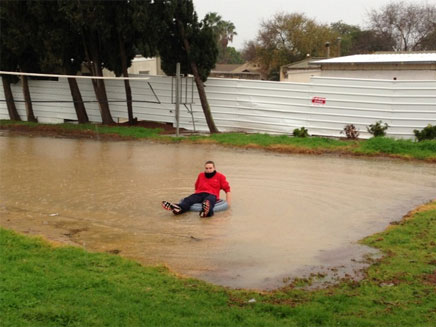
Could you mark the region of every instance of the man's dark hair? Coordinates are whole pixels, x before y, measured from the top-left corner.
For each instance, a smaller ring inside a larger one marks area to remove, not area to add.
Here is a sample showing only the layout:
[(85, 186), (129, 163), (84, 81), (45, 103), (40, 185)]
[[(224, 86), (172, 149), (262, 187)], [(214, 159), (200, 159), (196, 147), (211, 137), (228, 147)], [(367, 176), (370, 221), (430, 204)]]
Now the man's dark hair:
[(212, 161), (206, 161), (205, 165), (210, 164), (212, 164), (215, 168), (215, 163)]

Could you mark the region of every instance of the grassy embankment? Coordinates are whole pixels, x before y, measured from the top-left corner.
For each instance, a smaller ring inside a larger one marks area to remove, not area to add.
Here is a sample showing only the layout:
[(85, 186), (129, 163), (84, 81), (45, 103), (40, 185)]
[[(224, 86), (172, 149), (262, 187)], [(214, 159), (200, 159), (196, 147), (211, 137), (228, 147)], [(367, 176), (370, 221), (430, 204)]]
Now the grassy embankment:
[(365, 279), (359, 282), (344, 279), (336, 286), (321, 290), (305, 291), (296, 285), (304, 284), (304, 280), (296, 281), (292, 286), (270, 293), (226, 289), (196, 280), (177, 278), (161, 267), (144, 267), (132, 261), (110, 254), (87, 252), (79, 248), (54, 246), (38, 238), (23, 236), (0, 228), (0, 326), (178, 326), (358, 326), (433, 326), (436, 319), (436, 201), (407, 218), (383, 232), (364, 239), (362, 243), (378, 248), (385, 254), (368, 268)]
[(352, 155), (375, 156), (386, 156), (407, 159), (415, 159), (436, 162), (436, 140), (417, 142), (410, 140), (399, 140), (383, 137), (372, 138), (367, 140), (352, 141), (318, 137), (297, 138), (285, 135), (278, 136), (263, 134), (225, 133), (203, 136), (171, 137), (159, 134), (163, 129), (156, 128), (152, 129), (140, 127), (108, 126), (89, 124), (78, 125), (72, 124), (64, 124), (54, 125), (0, 120), (0, 128), (7, 129), (30, 130), (43, 134), (58, 133), (63, 135), (96, 137), (101, 136), (113, 136), (131, 139), (149, 139), (166, 142), (216, 143), (230, 146), (262, 148), (272, 151), (302, 153), (335, 153)]

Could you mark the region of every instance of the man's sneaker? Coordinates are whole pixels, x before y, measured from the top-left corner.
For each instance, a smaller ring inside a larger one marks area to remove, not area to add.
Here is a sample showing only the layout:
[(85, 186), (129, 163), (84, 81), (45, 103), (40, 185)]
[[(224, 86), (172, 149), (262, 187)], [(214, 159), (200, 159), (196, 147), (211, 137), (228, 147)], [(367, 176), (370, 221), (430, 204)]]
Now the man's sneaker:
[(173, 204), (167, 201), (162, 201), (162, 203), (161, 204), (164, 209), (169, 211), (173, 211), (174, 214), (180, 213), (181, 209), (177, 204)]
[(209, 200), (205, 200), (202, 204), (202, 210), (199, 215), (201, 216), (199, 217), (207, 217), (209, 215), (210, 209), (210, 202)]

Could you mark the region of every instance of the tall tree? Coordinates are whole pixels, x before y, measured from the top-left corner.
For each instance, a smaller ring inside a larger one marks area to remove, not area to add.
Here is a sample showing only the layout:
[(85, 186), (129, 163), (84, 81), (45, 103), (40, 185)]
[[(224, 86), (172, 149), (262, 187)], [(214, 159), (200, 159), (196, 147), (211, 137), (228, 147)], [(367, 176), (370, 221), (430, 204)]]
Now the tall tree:
[[(34, 50), (35, 44), (34, 32), (37, 27), (35, 20), (26, 2), (16, 1), (2, 1), (1, 7), (2, 22), (8, 28), (4, 31), (2, 28), (2, 46), (5, 51), (9, 52), (7, 56), (11, 55), (15, 57), (18, 70), (22, 72), (41, 72), (38, 65), (39, 59), (37, 54)], [(21, 75), (22, 87), (26, 110), (27, 120), (35, 122), (37, 121), (34, 115), (27, 76)]]
[[(145, 57), (152, 57), (158, 54), (157, 47), (160, 36), (164, 29), (163, 22), (167, 9), (166, 1), (136, 0), (122, 0), (124, 1), (106, 2), (106, 10), (107, 20), (112, 21), (111, 37), (111, 41), (104, 43), (103, 59), (106, 67), (114, 72), (116, 76), (121, 76), (128, 77), (128, 71), (137, 50)], [(127, 100), (128, 114), (130, 124), (134, 123), (133, 111), (131, 90), (129, 80), (124, 80)]]
[(390, 35), (377, 32), (373, 30), (362, 30), (352, 34), (350, 54), (359, 54), (372, 53), (376, 51), (392, 51), (395, 46), (395, 41)]
[(166, 0), (147, 0), (144, 5), (144, 0), (131, 0), (130, 2), (133, 8), (132, 23), (135, 28), (135, 47), (139, 53), (145, 57), (152, 57), (158, 54), (159, 43), (164, 39), (164, 35), (169, 31), (169, 26), (173, 17), (173, 5)]
[(225, 51), (220, 60), (220, 54), (217, 61), (218, 63), (231, 64), (242, 64), (244, 63), (244, 59), (242, 57), (240, 52), (233, 47), (226, 47)]
[(162, 69), (169, 75), (174, 75), (176, 68), (176, 63), (180, 61), (183, 74), (192, 74), (196, 84), (203, 110), (209, 129), (210, 133), (217, 133), (218, 131), (212, 116), (203, 83), (207, 78), (211, 70), (215, 65), (218, 53), (213, 31), (206, 21), (199, 22), (191, 0), (177, 0), (172, 3), (172, 17), (167, 23), (167, 32), (163, 34), (165, 37), (160, 43), (159, 51), (162, 59)]
[(339, 35), (341, 39), (338, 45), (340, 44), (340, 51), (341, 55), (347, 55), (367, 53), (371, 53), (377, 51), (392, 51), (396, 41), (389, 35), (385, 33), (381, 33), (374, 30), (361, 30), (360, 26), (346, 24), (340, 21), (330, 24), (330, 28)]
[(244, 46), (241, 54), (243, 59), (248, 62), (255, 62), (257, 57), (257, 49), (259, 46), (255, 40), (249, 40), (251, 41), (246, 41), (244, 44)]
[(419, 50), (423, 49), (428, 50), (436, 50), (436, 28), (434, 31), (429, 34), (424, 38), (422, 40), (418, 48)]
[(256, 42), (256, 61), (261, 64), (261, 68), (264, 74), (270, 75), (270, 79), (277, 79), (280, 66), (292, 62), (304, 59), (307, 55), (314, 56), (325, 56), (325, 43), (328, 42), (332, 45), (332, 52), (336, 53), (336, 40), (339, 35), (333, 31), (326, 25), (321, 25), (312, 19), (307, 18), (304, 14), (293, 13), (293, 14), (278, 13), (271, 19), (262, 23)]
[[(393, 1), (378, 10), (374, 9), (369, 13), (370, 28), (380, 34), (384, 34), (388, 35), (395, 40), (394, 50), (400, 51), (429, 50), (428, 46), (425, 41), (436, 29), (436, 4), (417, 4)], [(429, 49), (434, 49), (434, 43)]]
[[(9, 30), (7, 15), (7, 10), (4, 2), (0, 2), (0, 30), (2, 31), (0, 34), (0, 51), (1, 55), (0, 66), (0, 70), (5, 71), (17, 71), (18, 65), (16, 56), (12, 53), (8, 47), (8, 35), (7, 31)], [(2, 81), (5, 98), (10, 119), (13, 120), (22, 121), (17, 111), (11, 87), (11, 83), (15, 83), (19, 80), (16, 76), (10, 75), (2, 75)]]
[(237, 35), (237, 33), (235, 29), (235, 25), (232, 22), (228, 21), (223, 21), (221, 24), (220, 43), (223, 49), (227, 48), (229, 42), (233, 42), (233, 38)]
[(341, 21), (330, 23), (330, 28), (339, 35), (340, 40), (338, 43), (338, 47), (336, 55), (341, 56), (348, 55), (352, 54), (351, 50), (353, 46), (353, 40), (354, 36), (362, 31), (359, 26), (347, 24)]
[[(84, 53), (81, 44), (81, 37), (77, 32), (71, 31), (71, 25), (61, 11), (57, 2), (38, 1), (34, 1), (28, 5), (34, 6), (34, 16), (38, 23), (38, 28), (35, 32), (35, 37), (39, 40), (37, 46), (37, 52), (39, 53), (41, 70), (45, 73), (53, 73), (69, 75), (76, 75), (81, 69), (81, 65), (84, 59)], [(89, 122), (88, 116), (85, 107), (76, 78), (67, 78), (77, 117), (79, 123), (85, 123)]]
[(211, 12), (205, 15), (204, 21), (211, 28), (215, 36), (215, 39), (219, 50), (217, 62), (220, 63), (240, 63), (235, 61), (235, 55), (236, 49), (230, 50), (229, 51), (228, 44), (233, 41), (233, 37), (237, 35), (234, 24), (230, 21), (226, 21), (222, 19), (222, 17), (215, 12)]
[[(116, 76), (121, 76), (128, 77), (128, 68), (131, 64), (132, 60), (135, 56), (134, 46), (135, 30), (132, 20), (133, 9), (130, 1), (125, 0), (121, 1), (117, 1), (107, 2), (104, 7), (104, 14), (106, 17), (106, 21), (111, 21), (110, 39), (103, 43), (102, 60), (105, 64), (106, 67), (114, 72)], [(128, 117), (129, 124), (134, 124), (132, 100), (132, 94), (129, 80), (125, 79), (124, 82), (126, 97)], [(142, 4), (146, 4), (146, 2), (142, 2)]]
[[(104, 62), (102, 59), (103, 45), (107, 42), (111, 40), (111, 26), (112, 22), (108, 20), (105, 14), (105, 2), (96, 0), (83, 1), (79, 0), (75, 1), (63, 0), (58, 0), (61, 5), (61, 10), (69, 21), (74, 32), (79, 34), (82, 40), (81, 44), (83, 48), (85, 56), (84, 64), (90, 71), (93, 76), (103, 77)], [(98, 101), (101, 117), (104, 124), (113, 124), (114, 122), (110, 112), (106, 89), (104, 80), (100, 79), (93, 79), (92, 84)]]

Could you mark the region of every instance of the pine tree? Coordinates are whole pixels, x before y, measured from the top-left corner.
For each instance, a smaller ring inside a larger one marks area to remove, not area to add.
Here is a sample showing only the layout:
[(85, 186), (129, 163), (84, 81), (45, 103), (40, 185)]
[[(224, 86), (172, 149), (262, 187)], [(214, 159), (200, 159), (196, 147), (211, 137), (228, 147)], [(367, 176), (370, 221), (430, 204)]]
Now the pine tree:
[(178, 0), (172, 2), (172, 6), (167, 24), (167, 31), (163, 34), (164, 38), (161, 40), (159, 50), (162, 60), (162, 69), (169, 75), (174, 75), (176, 70), (176, 63), (180, 61), (182, 74), (192, 74), (196, 84), (204, 114), (211, 133), (217, 133), (218, 129), (215, 125), (205, 91), (203, 82), (206, 81), (211, 69), (215, 66), (218, 54), (218, 50), (213, 31), (206, 21), (199, 22), (191, 0)]

